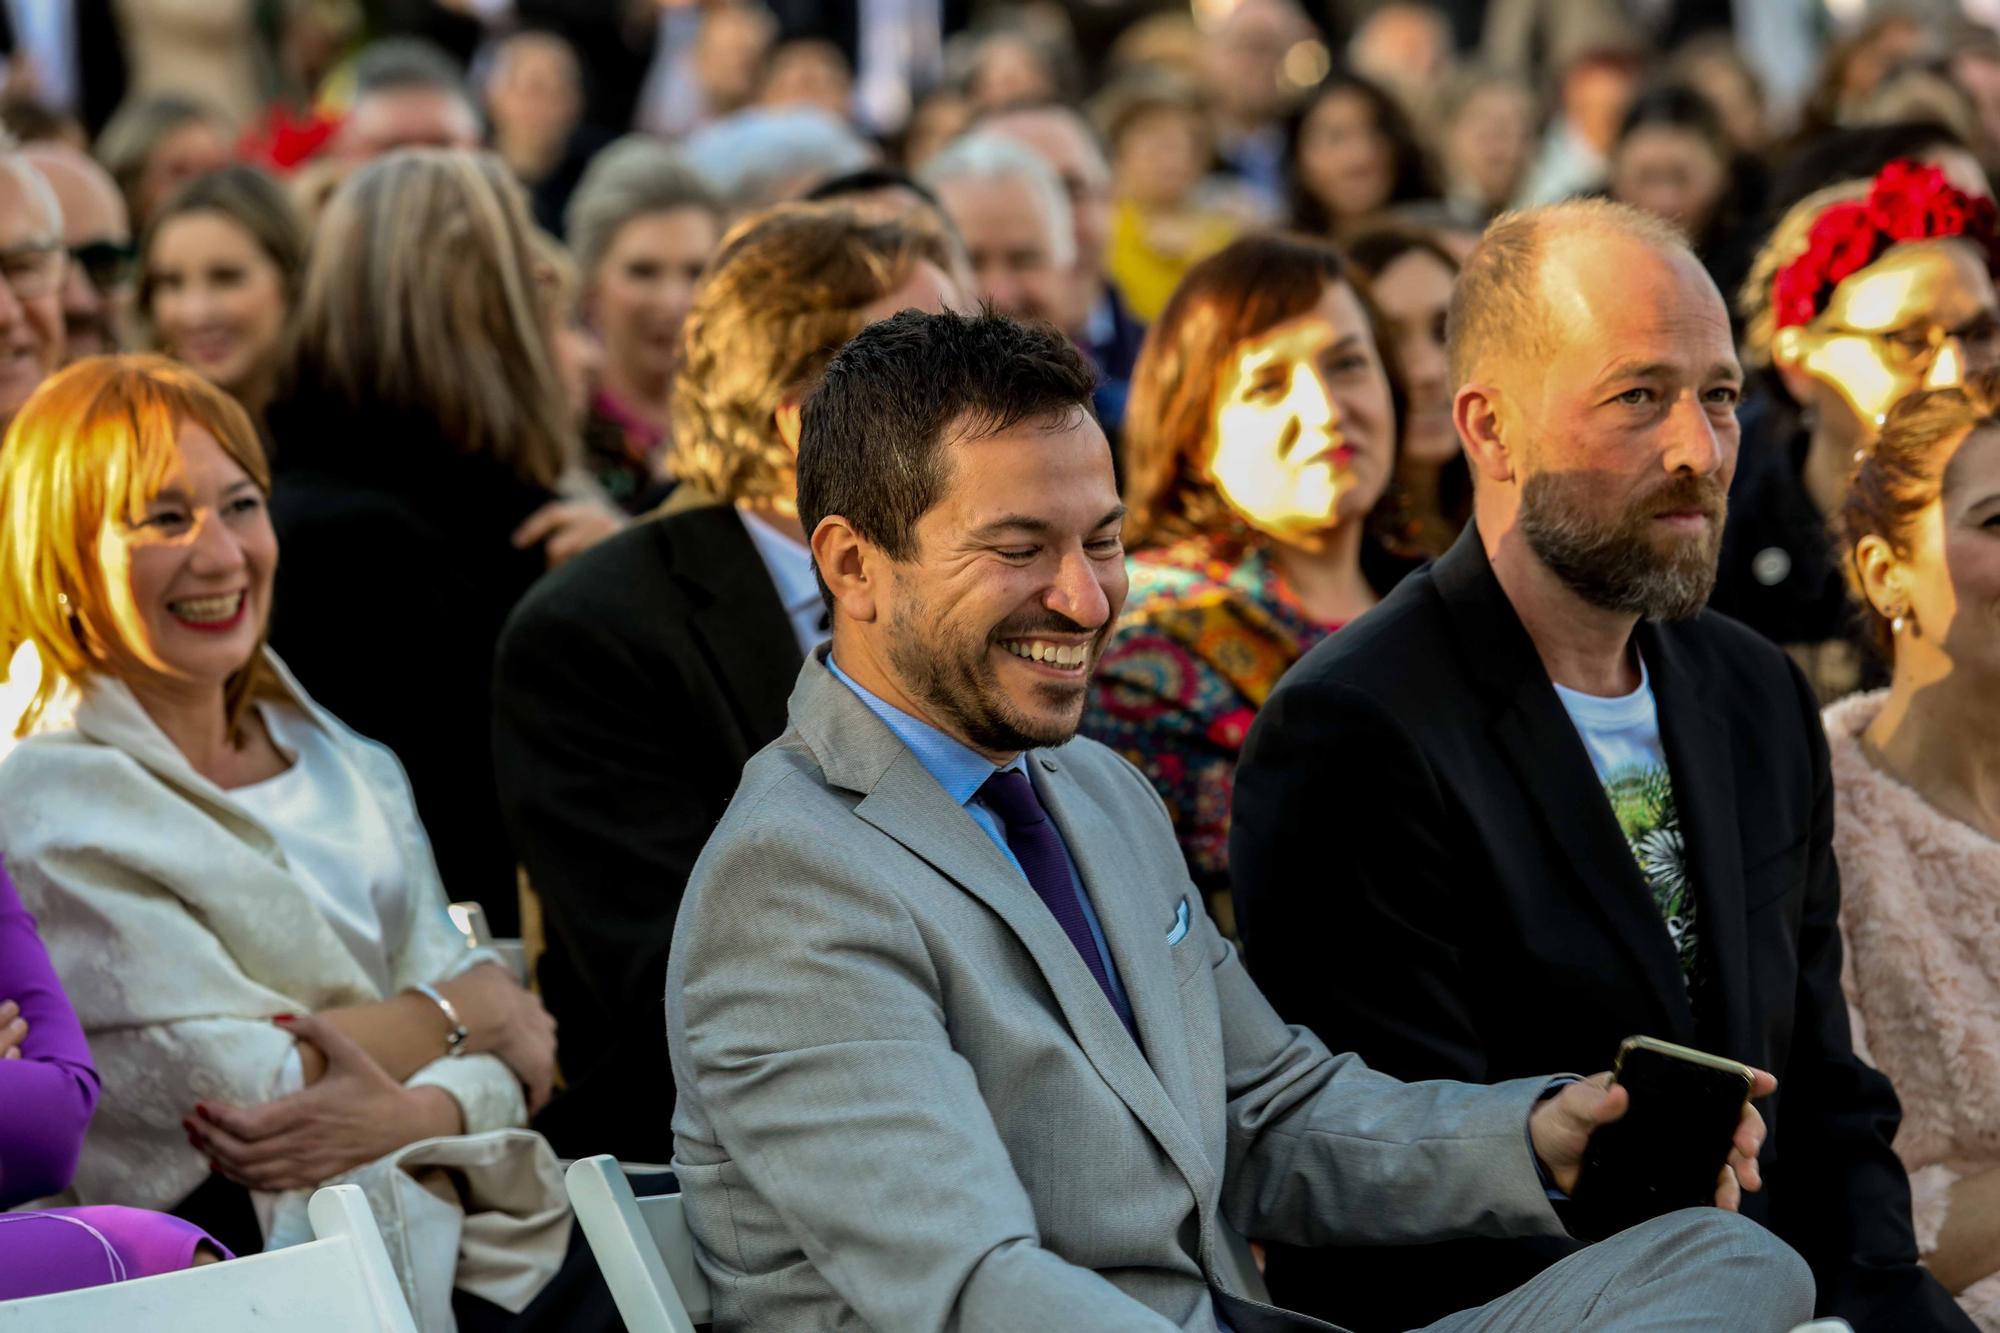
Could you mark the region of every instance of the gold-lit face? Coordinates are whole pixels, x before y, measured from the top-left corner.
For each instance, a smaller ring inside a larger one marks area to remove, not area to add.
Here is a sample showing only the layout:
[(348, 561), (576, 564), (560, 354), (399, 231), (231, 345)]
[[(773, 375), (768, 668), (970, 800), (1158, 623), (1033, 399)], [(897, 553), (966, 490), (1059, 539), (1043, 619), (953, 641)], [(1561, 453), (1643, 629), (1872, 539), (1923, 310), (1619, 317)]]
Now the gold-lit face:
[(1346, 283), (1329, 284), (1315, 309), (1241, 343), (1220, 380), (1207, 473), (1230, 508), (1258, 531), (1296, 546), (1315, 547), (1335, 525), (1363, 518), (1381, 496), (1392, 465), (1393, 416), (1387, 378), (1362, 307)]
[(1799, 368), (1832, 390), (1835, 401), (1853, 413), (1861, 436), (1870, 439), (1894, 404), (1916, 389), (1949, 387), (2000, 361), (2000, 302), (1982, 257), (1968, 241), (1945, 239), (1900, 244), (1837, 286), (1820, 317), (1807, 327), (1782, 331), (1777, 349), (1780, 361)]

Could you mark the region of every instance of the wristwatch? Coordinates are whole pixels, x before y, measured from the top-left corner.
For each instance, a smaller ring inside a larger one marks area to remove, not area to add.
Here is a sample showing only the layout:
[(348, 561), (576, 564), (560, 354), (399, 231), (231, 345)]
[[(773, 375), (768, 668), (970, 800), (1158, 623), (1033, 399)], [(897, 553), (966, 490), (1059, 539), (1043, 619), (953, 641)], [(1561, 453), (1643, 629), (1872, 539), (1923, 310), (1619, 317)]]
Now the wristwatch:
[(452, 1027), (447, 1036), (447, 1055), (455, 1057), (465, 1055), (465, 1044), (471, 1034), (452, 1002), (429, 983), (419, 983), (409, 988), (434, 1002)]

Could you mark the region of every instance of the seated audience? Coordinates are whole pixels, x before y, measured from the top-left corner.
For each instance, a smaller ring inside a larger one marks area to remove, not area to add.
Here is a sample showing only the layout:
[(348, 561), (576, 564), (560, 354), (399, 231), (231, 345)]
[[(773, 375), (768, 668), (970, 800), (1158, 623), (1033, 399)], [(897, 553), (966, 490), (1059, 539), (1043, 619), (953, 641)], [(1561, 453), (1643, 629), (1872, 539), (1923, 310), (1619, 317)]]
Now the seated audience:
[(1423, 150), (1407, 114), (1389, 93), (1359, 74), (1339, 70), (1304, 97), (1287, 123), (1286, 165), (1290, 226), (1309, 234), (1340, 238), (1393, 205), (1428, 199), (1436, 194)]
[(1959, 388), (1913, 393), (1892, 409), (1837, 516), (1844, 563), (1865, 607), (1871, 640), (1893, 665), (1888, 690), (1854, 696), (1825, 711), (1835, 793), (1834, 843), (1842, 878), (1841, 922), (1848, 953), (1845, 978), (1856, 1051), (1893, 1080), (1905, 1111), (1895, 1147), (1910, 1172), (1914, 1223), (1922, 1259), (1984, 1331), (2000, 1329), (2000, 1230), (1986, 1201), (2000, 1184), (2000, 1063), (2000, 953), (1985, 926), (2000, 879), (2000, 752), (2000, 627), (1992, 613), (2000, 603), (2000, 373), (1988, 371)]
[(1183, 276), (1198, 261), (1226, 245), (1242, 227), (1240, 221), (1211, 206), (1203, 197), (1202, 186), (1216, 159), (1215, 134), (1199, 92), (1174, 76), (1143, 71), (1107, 89), (1094, 103), (1094, 114), (1110, 150), (1114, 202), (1105, 271), (1134, 316), (1147, 325), (1157, 320)]
[(697, 281), (721, 234), (721, 205), (713, 193), (673, 150), (649, 138), (633, 136), (611, 145), (592, 160), (568, 206), (566, 230), (583, 279), (585, 316), (603, 347), (604, 363), (583, 436), (585, 466), (610, 497), (629, 512), (638, 514), (658, 502), (667, 488), (664, 457), (671, 432), (671, 398), (685, 320)]
[(15, 416), (39, 384), (63, 362), (65, 339), (63, 308), (64, 277), (68, 261), (63, 240), (63, 221), (57, 199), (46, 178), (13, 146), (0, 142), (0, 266), (0, 283), (6, 288), (6, 299), (0, 302), (0, 341), (10, 352), (0, 370), (0, 429)]
[(159, 350), (189, 366), (237, 399), (261, 428), (283, 366), (290, 319), (298, 301), (308, 245), (307, 227), (282, 186), (258, 168), (236, 165), (192, 180), (162, 204), (141, 241), (138, 309)]
[(1015, 139), (1037, 152), (1056, 172), (1069, 202), (1075, 242), (1074, 257), (1067, 283), (1069, 297), (1059, 324), (1085, 352), (1100, 373), (1095, 403), (1099, 419), (1115, 442), (1121, 428), (1133, 370), (1145, 331), (1107, 280), (1105, 270), (1110, 234), (1112, 201), (1109, 163), (1095, 129), (1077, 109), (1058, 102), (1013, 106), (985, 116), (978, 124), (981, 132)]
[[(515, 858), (500, 821), (489, 744), (493, 655), (502, 624), (527, 588), (567, 550), (620, 524), (615, 513), (559, 500), (555, 488), (576, 447), (537, 280), (532, 227), (517, 187), (490, 155), (417, 148), (390, 154), (348, 177), (322, 218), (305, 276), (291, 360), (267, 417), (275, 447), (274, 521), (285, 548), (271, 637), (303, 680), (341, 717), (393, 750), (407, 770), (447, 891), (483, 903), (496, 935), (519, 934)], [(360, 597), (360, 618), (327, 613)]]
[(1072, 278), (1076, 266), (1077, 242), (1069, 200), (1054, 168), (1038, 151), (1012, 138), (977, 130), (930, 159), (918, 178), (937, 196), (966, 249), (980, 299), (1005, 315), (1071, 325), (1076, 301)]
[(1994, 203), (1959, 192), (1939, 168), (1905, 161), (1887, 165), (1871, 182), (1852, 182), (1812, 194), (1788, 211), (1755, 260), (1742, 294), (1747, 357), (1764, 375), (1763, 393), (1746, 412), (1744, 456), (1730, 499), (1730, 515), (1713, 606), (1789, 650), (1826, 703), (1880, 677), (1855, 637), (1855, 611), (1832, 548), (1827, 525), (1889, 409), (1912, 390), (1957, 385), (1966, 374), (2000, 363), (2000, 304), (1992, 277), (2000, 262)]
[[(554, 1065), (554, 1023), (488, 952), (470, 950), (450, 921), (429, 849), (396, 758), (319, 707), (264, 645), (279, 551), (266, 507), (269, 477), (263, 451), (242, 407), (195, 375), (158, 357), (91, 358), (54, 377), (14, 422), (0, 448), (0, 626), (35, 645), (47, 671), (20, 743), (0, 766), (0, 844), (88, 1037), (104, 1088), (66, 1199), (86, 1205), (116, 1202), (181, 1212), (241, 1253), (310, 1238), (303, 1211), (309, 1191), (421, 1140), (518, 1126), (548, 1096)], [(562, 1260), (562, 1240), (523, 1232), (507, 1263), (466, 1274), (470, 1290), (521, 1306)], [(505, 1147), (532, 1171), (547, 1147), (523, 1135)], [(61, 691), (76, 702), (68, 719), (46, 711)], [(560, 1194), (521, 1211), (561, 1210)]]
[[(1090, 670), (1124, 598), (1121, 515), (1107, 440), (1088, 412), (1095, 375), (1057, 330), (1000, 318), (906, 312), (862, 331), (837, 354), (803, 410), (798, 507), (832, 614), (834, 640), (799, 668), (786, 735), (754, 756), (687, 886), (668, 968), (665, 1012), (676, 1083), (675, 1165), (718, 1328), (1292, 1330), (1325, 1326), (1247, 1300), (1226, 1233), (1316, 1242), (1562, 1234), (1548, 1188), (1570, 1186), (1592, 1127), (1623, 1112), (1624, 1091), (1533, 1075), (1492, 1087), (1399, 1084), (1278, 1019), (1198, 905), (1166, 814), (1146, 780), (1101, 745), (1075, 739)], [(1674, 1212), (1627, 1231), (1450, 1325), (1456, 1329), (1666, 1326), (1670, 1309), (1749, 1330), (1786, 1330), (1812, 1302), (1805, 1265), (1769, 1233), (1727, 1212), (1742, 1196), (1724, 1172), (1714, 1207)], [(1760, 1122), (1746, 1105), (1729, 1161), (1753, 1189)]]
[(126, 204), (113, 179), (88, 154), (66, 145), (40, 144), (24, 148), (21, 156), (43, 176), (55, 194), (63, 222), (63, 243), (69, 255), (62, 293), (66, 361), (120, 350), (129, 334), (136, 253)]
[(165, 200), (185, 182), (230, 165), (232, 129), (216, 109), (177, 95), (157, 95), (128, 101), (103, 129), (94, 146), (94, 156), (114, 178), (126, 200), (132, 226), (142, 233)]
[(659, 1007), (673, 923), (686, 877), (733, 791), (745, 759), (782, 730), (786, 697), (803, 655), (824, 637), (821, 607), (793, 504), (798, 401), (833, 351), (867, 322), (911, 306), (934, 309), (958, 301), (944, 244), (933, 231), (863, 220), (841, 208), (794, 205), (743, 222), (722, 245), (688, 315), (674, 402), (676, 492), (661, 511), (554, 572), (524, 597), (499, 640), (492, 742), (506, 822), (542, 908), (548, 946), (539, 963), (540, 990), (563, 1027), (566, 1092), (537, 1123), (565, 1156), (608, 1151), (630, 1160), (664, 1162), (674, 1091), (665, 1060)]
[(1606, 181), (1609, 197), (1652, 213), (1675, 225), (1686, 236), (1721, 291), (1736, 292), (1748, 268), (1754, 239), (1745, 236), (1741, 221), (1744, 206), (1755, 207), (1755, 200), (1736, 198), (1731, 177), (1734, 153), (1720, 117), (1705, 98), (1685, 87), (1667, 85), (1639, 95), (1626, 113), (1610, 155)]
[(1389, 378), (1365, 302), (1338, 252), (1325, 241), (1253, 234), (1192, 268), (1151, 333), (1140, 358), (1127, 426), (1125, 484), (1130, 592), (1091, 684), (1083, 730), (1135, 764), (1161, 792), (1194, 880), (1228, 927), (1228, 816), (1236, 757), (1253, 716), (1281, 675), (1319, 640), (1373, 606), (1404, 569), (1366, 528), (1396, 469), (1397, 425)]
[(1460, 262), (1432, 232), (1398, 223), (1386, 223), (1357, 232), (1342, 247), (1352, 267), (1364, 278), (1388, 338), (1387, 359), (1397, 369), (1404, 398), (1395, 481), (1396, 541), (1401, 548), (1428, 556), (1441, 555), (1457, 539), (1471, 513), (1471, 478), (1452, 419), (1452, 394), (1446, 350), (1447, 310)]
[[(1610, 1060), (1626, 1037), (1642, 1033), (1772, 1070), (1788, 1090), (1768, 1106), (1770, 1189), (1744, 1207), (1813, 1265), (1820, 1309), (1864, 1328), (1965, 1328), (1947, 1293), (1917, 1265), (1907, 1180), (1891, 1146), (1899, 1111), (1891, 1087), (1852, 1052), (1841, 994), (1831, 783), (1815, 697), (1797, 668), (1755, 633), (1702, 609), (1715, 576), (1742, 383), (1725, 304), (1678, 232), (1630, 207), (1597, 200), (1507, 216), (1492, 226), (1457, 281), (1449, 323), (1456, 424), (1475, 471), (1475, 521), (1449, 552), (1294, 667), (1260, 710), (1237, 773), (1230, 869), (1247, 962), (1280, 1014), (1398, 1078), (1500, 1081), (1545, 1068), (1589, 1069)], [(1489, 1298), (1575, 1249), (1549, 1239), (1271, 1256), (1272, 1291), (1357, 1329), (1401, 1328)]]
[[(0, 870), (0, 1211), (68, 1189), (99, 1092), (99, 1081), (81, 1028), (37, 932), (4, 870)], [(0, 1302), (172, 1271), (230, 1256), (195, 1225), (169, 1215), (107, 1204), (103, 1206), (0, 1213)]]
[(481, 144), (479, 120), (460, 67), (444, 52), (425, 40), (407, 37), (381, 38), (364, 49), (353, 64), (351, 101), (328, 147), (350, 169), (401, 148), (474, 149)]

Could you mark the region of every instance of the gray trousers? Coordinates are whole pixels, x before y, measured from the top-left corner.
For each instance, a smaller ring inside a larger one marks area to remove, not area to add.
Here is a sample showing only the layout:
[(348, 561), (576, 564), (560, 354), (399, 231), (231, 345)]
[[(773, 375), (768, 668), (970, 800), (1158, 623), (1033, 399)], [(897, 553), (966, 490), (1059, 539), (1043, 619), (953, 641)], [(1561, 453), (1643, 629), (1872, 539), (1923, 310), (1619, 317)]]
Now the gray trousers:
[(1696, 1208), (1664, 1215), (1572, 1254), (1513, 1291), (1481, 1307), (1455, 1314), (1428, 1326), (1422, 1333), (1550, 1333), (1560, 1330), (1683, 1331), (1727, 1329), (1734, 1333), (1782, 1332), (1811, 1319), (1816, 1291), (1811, 1271), (1797, 1253), (1762, 1226), (1717, 1208)]

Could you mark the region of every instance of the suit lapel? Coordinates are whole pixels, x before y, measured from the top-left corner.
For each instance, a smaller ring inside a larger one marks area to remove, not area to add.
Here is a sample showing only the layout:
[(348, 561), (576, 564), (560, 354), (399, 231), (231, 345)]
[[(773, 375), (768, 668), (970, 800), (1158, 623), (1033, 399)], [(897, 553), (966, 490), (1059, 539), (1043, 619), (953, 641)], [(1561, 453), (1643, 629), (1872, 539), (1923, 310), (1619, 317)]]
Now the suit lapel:
[(1702, 705), (1700, 680), (1666, 633), (1651, 624), (1640, 626), (1641, 650), (1649, 666), (1696, 905), (1697, 967), (1715, 989), (1703, 1008), (1732, 1055), (1742, 1057), (1756, 1048), (1746, 1021), (1750, 1012), (1743, 872), (1735, 790), (1735, 769), (1724, 724), (1716, 709)]
[(716, 505), (689, 509), (660, 518), (659, 538), (672, 546), (668, 559), (676, 577), (691, 593), (690, 631), (714, 669), (714, 678), (730, 698), (743, 734), (762, 739), (776, 736), (784, 730), (787, 698), (798, 677), (801, 655), (789, 617), (740, 516), (732, 506)]
[[(1076, 782), (1056, 757), (1039, 751), (1030, 757), (1036, 788), (1060, 830), (1097, 915), (1120, 980), (1133, 1009), (1149, 1070), (1177, 1107), (1193, 1107), (1198, 1102), (1182, 1023), (1173, 962), (1165, 939), (1174, 922), (1152, 908), (1160, 899), (1149, 889), (1134, 892), (1130, 857), (1124, 854), (1126, 836)], [(1190, 896), (1190, 911), (1204, 910), (1199, 900)]]
[(1575, 873), (1572, 881), (1640, 971), (1670, 1036), (1684, 1041), (1694, 1039), (1694, 1018), (1677, 957), (1656, 904), (1607, 799), (1587, 750), (1549, 681), (1537, 651), (1493, 573), (1474, 525), (1469, 525), (1458, 543), (1435, 566), (1434, 577), (1475, 680), (1496, 706), (1493, 733), (1521, 785)]

